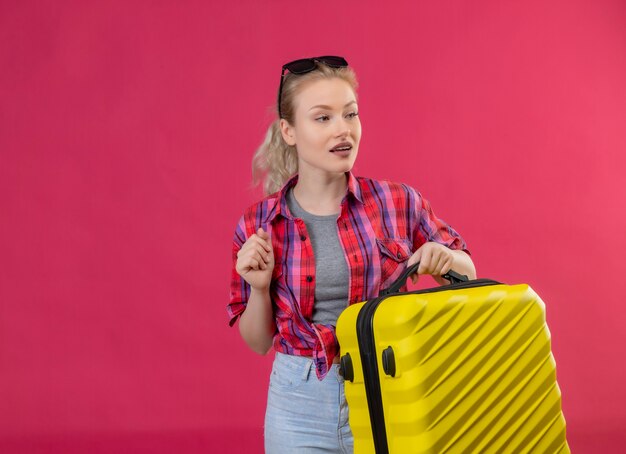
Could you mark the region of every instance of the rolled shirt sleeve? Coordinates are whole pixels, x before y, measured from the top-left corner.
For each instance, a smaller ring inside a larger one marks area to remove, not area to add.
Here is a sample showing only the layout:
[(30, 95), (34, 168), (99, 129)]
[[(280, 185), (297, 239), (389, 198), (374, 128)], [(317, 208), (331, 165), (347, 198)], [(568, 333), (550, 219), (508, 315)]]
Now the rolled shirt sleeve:
[(443, 220), (436, 216), (428, 200), (423, 197), (419, 192), (412, 188), (407, 186), (410, 199), (410, 206), (414, 207), (414, 211), (412, 214), (412, 223), (413, 228), (412, 237), (414, 251), (427, 242), (436, 242), (445, 246), (453, 250), (462, 250), (468, 254), (470, 254), (465, 241), (458, 232)]

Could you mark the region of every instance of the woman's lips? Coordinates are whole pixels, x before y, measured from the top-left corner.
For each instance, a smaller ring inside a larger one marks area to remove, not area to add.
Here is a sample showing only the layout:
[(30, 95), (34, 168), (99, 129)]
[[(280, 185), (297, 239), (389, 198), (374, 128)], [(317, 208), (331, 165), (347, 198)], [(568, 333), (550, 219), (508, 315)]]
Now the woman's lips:
[(352, 148), (352, 144), (351, 143), (347, 141), (342, 141), (344, 142), (341, 142), (332, 147), (330, 151), (337, 151), (338, 148)]
[(340, 157), (345, 157), (349, 156), (352, 150), (352, 145), (349, 141), (345, 141), (335, 145), (330, 151), (331, 152), (336, 155)]
[(331, 153), (340, 157), (346, 157), (350, 155), (352, 150), (352, 148), (345, 150), (330, 150)]

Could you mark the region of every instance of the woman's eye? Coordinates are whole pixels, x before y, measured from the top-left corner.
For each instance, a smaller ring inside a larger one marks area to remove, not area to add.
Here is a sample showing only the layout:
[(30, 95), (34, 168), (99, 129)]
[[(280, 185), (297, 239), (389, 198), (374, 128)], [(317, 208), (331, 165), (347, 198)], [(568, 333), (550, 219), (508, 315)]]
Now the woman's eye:
[(357, 116), (358, 116), (358, 112), (350, 112), (352, 113), (348, 114), (348, 117), (353, 118)]
[(315, 119), (318, 121), (323, 120), (327, 120), (329, 117), (327, 115), (323, 115)]

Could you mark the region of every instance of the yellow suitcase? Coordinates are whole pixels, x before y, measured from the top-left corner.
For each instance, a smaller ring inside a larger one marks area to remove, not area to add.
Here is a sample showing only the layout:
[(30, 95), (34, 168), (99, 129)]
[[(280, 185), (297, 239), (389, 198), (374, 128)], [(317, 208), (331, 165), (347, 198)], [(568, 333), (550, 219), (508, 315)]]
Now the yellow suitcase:
[(377, 298), (350, 306), (339, 316), (336, 331), (341, 351), (341, 372), (345, 379), (345, 391), (349, 409), (349, 421), (354, 437), (356, 454), (467, 453), (569, 453), (561, 404), (561, 395), (556, 380), (555, 363), (551, 352), (550, 335), (545, 319), (545, 305), (529, 285), (506, 285), (487, 279), (470, 280), (453, 272), (443, 276), (455, 283), (431, 289), (398, 293), (409, 275), (417, 269), (417, 264), (406, 270), (400, 278)]

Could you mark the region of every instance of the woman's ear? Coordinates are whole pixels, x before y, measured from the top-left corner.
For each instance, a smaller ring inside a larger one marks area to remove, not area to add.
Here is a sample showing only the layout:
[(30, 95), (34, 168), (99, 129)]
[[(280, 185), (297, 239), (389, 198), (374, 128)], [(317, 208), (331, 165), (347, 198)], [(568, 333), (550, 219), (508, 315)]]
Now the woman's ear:
[(293, 127), (284, 119), (280, 119), (280, 128), (282, 136), (284, 140), (288, 145), (293, 146), (296, 144), (295, 135), (295, 131)]

